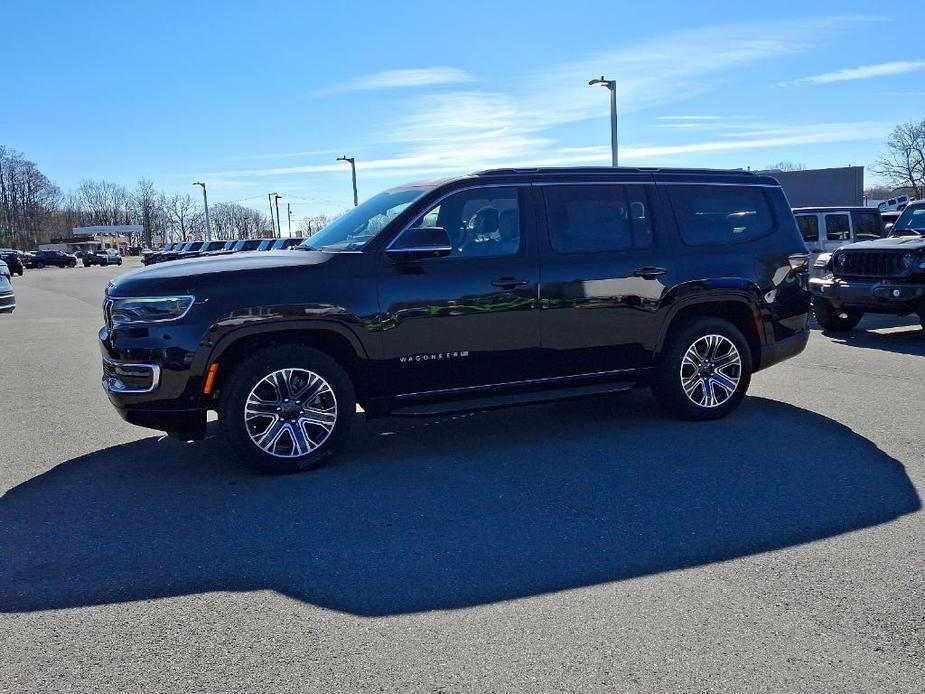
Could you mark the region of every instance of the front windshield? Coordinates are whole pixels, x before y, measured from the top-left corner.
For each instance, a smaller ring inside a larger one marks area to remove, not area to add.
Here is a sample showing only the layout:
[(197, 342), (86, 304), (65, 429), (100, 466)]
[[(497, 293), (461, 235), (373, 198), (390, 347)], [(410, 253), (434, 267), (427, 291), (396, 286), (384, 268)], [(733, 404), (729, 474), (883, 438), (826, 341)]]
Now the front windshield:
[(891, 229), (890, 236), (914, 235), (925, 231), (925, 205), (908, 206), (902, 213)]
[(304, 241), (299, 247), (309, 250), (340, 251), (357, 251), (374, 238), (390, 222), (416, 199), (428, 191), (427, 187), (410, 187), (382, 192), (359, 205), (326, 226), (320, 231)]

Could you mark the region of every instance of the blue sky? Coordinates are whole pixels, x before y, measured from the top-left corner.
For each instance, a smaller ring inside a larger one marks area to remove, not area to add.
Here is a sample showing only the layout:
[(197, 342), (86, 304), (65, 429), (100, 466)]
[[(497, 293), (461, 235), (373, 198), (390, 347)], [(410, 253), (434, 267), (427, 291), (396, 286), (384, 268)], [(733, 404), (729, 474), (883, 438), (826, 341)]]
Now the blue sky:
[(293, 217), (342, 210), (351, 203), (349, 167), (333, 160), (340, 154), (357, 157), (360, 199), (402, 181), (445, 176), (497, 165), (610, 163), (607, 90), (586, 85), (601, 73), (619, 82), (621, 164), (647, 166), (762, 167), (784, 159), (812, 166), (872, 165), (892, 124), (925, 117), (925, 48), (901, 37), (906, 16), (874, 13), (870, 2), (720, 3), (672, 2), (464, 2), (155, 3), (51, 2), (37, 6), (9, 0), (4, 5), (4, 103), (0, 113), (0, 144), (23, 151), (65, 190), (85, 178), (103, 178), (129, 185), (144, 175), (166, 189), (198, 193), (190, 184), (201, 179), (209, 184), (210, 202), (242, 200), (263, 210), (267, 191), (279, 191), (293, 206)]

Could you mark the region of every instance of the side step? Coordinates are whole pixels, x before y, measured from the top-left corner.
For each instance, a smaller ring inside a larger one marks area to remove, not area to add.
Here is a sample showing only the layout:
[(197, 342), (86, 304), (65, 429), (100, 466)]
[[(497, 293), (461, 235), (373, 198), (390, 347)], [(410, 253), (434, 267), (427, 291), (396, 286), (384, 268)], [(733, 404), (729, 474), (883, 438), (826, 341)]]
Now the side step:
[(541, 403), (567, 399), (572, 399), (614, 394), (632, 390), (636, 384), (632, 382), (610, 383), (586, 385), (514, 394), (489, 396), (446, 402), (425, 404), (403, 407), (394, 410), (389, 414), (397, 416), (426, 416), (500, 408), (510, 406)]

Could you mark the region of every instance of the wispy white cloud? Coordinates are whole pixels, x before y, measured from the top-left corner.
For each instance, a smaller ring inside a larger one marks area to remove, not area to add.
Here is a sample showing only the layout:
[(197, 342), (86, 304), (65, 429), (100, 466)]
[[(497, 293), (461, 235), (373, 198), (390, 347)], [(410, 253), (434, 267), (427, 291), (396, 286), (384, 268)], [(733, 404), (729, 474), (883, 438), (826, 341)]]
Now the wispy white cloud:
[(820, 84), (867, 79), (903, 74), (919, 71), (925, 68), (925, 61), (897, 61), (845, 69), (777, 83), (778, 88), (806, 84)]
[(446, 66), (437, 66), (425, 68), (383, 71), (347, 80), (338, 85), (324, 88), (315, 91), (315, 95), (331, 95), (359, 91), (392, 89), (464, 83), (472, 82), (476, 79), (464, 70)]
[(294, 152), (272, 153), (263, 154), (234, 156), (226, 158), (226, 161), (263, 160), (267, 160), (304, 157), (332, 154), (341, 152), (341, 149), (321, 149), (317, 150), (302, 151)]
[[(390, 108), (390, 120), (381, 124), (375, 138), (388, 145), (389, 156), (356, 161), (365, 178), (406, 178), (461, 173), (493, 166), (607, 163), (610, 146), (562, 147), (557, 140), (556, 127), (593, 118), (606, 119), (606, 95), (586, 85), (589, 78), (602, 73), (615, 77), (621, 114), (672, 104), (710, 90), (752, 66), (781, 56), (797, 54), (863, 19), (836, 17), (786, 22), (764, 22), (718, 26), (672, 33), (565, 65), (555, 66), (512, 80), (504, 91), (481, 89), (434, 91), (410, 98)], [(881, 138), (885, 125), (880, 123), (836, 123), (787, 128), (776, 125), (756, 127), (750, 115), (665, 115), (660, 125), (712, 124), (706, 136), (681, 144), (643, 143), (621, 148), (621, 160), (626, 164), (707, 153)], [(333, 162), (302, 166), (259, 168), (198, 174), (232, 179), (276, 176), (287, 177), (343, 171), (341, 166)], [(369, 89), (447, 82), (430, 75), (407, 76), (407, 70), (366, 77), (348, 87)]]

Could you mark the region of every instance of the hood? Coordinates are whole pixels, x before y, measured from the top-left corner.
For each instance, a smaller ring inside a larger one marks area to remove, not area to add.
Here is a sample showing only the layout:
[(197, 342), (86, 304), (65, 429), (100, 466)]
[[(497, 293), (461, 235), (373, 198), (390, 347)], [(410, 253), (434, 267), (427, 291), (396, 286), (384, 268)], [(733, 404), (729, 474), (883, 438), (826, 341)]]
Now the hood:
[[(277, 277), (282, 273), (325, 264), (334, 258), (336, 254), (311, 251), (287, 251), (240, 252), (235, 254), (197, 257), (156, 264), (128, 272), (111, 281), (107, 289), (107, 295), (118, 296), (146, 296), (162, 292), (181, 293), (194, 293), (200, 287), (217, 283), (226, 286), (233, 283), (239, 286), (244, 285), (258, 274)], [(238, 274), (233, 279), (229, 277), (230, 273)]]
[(925, 249), (925, 237), (919, 236), (898, 236), (893, 237), (860, 242), (844, 246), (838, 250), (847, 250), (851, 251), (860, 250), (916, 250)]

